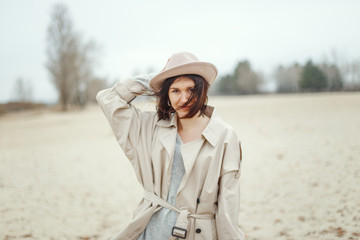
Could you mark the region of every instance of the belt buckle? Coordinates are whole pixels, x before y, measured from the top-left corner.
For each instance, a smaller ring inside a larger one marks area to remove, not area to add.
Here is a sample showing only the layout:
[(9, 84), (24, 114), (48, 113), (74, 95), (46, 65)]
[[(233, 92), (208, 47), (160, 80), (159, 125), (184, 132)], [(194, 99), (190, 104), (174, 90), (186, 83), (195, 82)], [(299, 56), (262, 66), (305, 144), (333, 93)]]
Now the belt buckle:
[(177, 237), (182, 239), (186, 239), (187, 234), (187, 230), (183, 228), (181, 228), (174, 226), (172, 229), (172, 236)]

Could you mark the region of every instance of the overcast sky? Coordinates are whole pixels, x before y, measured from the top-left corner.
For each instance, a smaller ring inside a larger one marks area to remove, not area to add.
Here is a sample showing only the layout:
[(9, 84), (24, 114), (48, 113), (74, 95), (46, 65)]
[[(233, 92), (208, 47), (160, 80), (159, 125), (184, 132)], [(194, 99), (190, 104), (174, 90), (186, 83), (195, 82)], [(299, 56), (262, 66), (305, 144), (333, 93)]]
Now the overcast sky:
[(101, 48), (96, 73), (100, 76), (109, 78), (109, 82), (129, 76), (137, 72), (146, 72), (150, 67), (156, 71), (162, 69), (171, 53), (185, 50), (192, 52), (202, 60), (212, 62), (218, 67), (220, 75), (232, 71), (238, 60), (248, 59), (255, 70), (262, 71), (266, 78), (270, 78), (272, 71), (280, 64), (290, 64), (296, 61), (302, 64), (310, 58), (318, 62), (335, 50), (348, 59), (360, 58), (360, 0), (321, 0), (313, 1), (307, 0), (297, 1), (287, 0), (279, 1), (253, 0), (249, 1), (233, 0), (208, 0), (156, 1), (134, 0), (130, 1), (112, 0), (65, 0), (61, 1), (45, 0), (0, 0), (0, 102), (10, 101), (13, 97), (15, 79), (21, 77), (32, 85), (34, 101), (56, 102), (57, 95), (44, 65), (46, 61), (46, 36), (52, 8), (57, 3), (63, 3), (68, 7), (76, 29), (83, 35), (84, 39), (93, 39)]

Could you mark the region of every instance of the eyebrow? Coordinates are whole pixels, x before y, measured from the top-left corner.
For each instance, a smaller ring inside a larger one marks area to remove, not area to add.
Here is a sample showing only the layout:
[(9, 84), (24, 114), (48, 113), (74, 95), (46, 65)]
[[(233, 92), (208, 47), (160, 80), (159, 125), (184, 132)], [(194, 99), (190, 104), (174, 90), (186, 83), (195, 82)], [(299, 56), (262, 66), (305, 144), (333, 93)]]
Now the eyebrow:
[[(188, 89), (195, 88), (195, 86), (190, 86), (188, 87), (186, 88)], [(180, 89), (177, 87), (170, 87), (170, 89)]]

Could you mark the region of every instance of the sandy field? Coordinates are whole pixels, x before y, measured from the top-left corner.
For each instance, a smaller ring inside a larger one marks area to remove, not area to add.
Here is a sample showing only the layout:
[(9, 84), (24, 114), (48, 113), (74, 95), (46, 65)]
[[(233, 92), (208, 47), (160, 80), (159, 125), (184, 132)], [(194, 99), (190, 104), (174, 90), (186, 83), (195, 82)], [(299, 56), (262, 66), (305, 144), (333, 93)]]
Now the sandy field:
[[(324, 93), (320, 94), (306, 94), (230, 97), (213, 97), (209, 100), (222, 118), (236, 129), (242, 141), (243, 155), (239, 225), (245, 232), (248, 240), (360, 239), (360, 93)], [(99, 107), (94, 105), (84, 110), (64, 113), (44, 111), (25, 112), (0, 117), (0, 240), (25, 239), (108, 239), (126, 225), (131, 218), (132, 212), (141, 198), (142, 190), (133, 173), (131, 166), (117, 144), (108, 124)], [(139, 107), (144, 108), (139, 102)]]

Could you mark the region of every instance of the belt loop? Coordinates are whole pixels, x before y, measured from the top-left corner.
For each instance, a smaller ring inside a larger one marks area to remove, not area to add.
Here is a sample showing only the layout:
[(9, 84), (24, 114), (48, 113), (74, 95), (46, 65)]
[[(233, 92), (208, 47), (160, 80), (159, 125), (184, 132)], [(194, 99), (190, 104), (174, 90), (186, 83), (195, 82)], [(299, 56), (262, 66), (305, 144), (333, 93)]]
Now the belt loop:
[(172, 230), (172, 236), (174, 236), (180, 238), (185, 239), (187, 235), (188, 221), (187, 216), (188, 218), (189, 212), (189, 211), (185, 209), (184, 210), (180, 210), (180, 213), (177, 219), (177, 221), (175, 225)]

